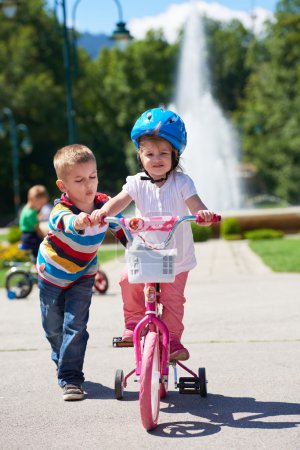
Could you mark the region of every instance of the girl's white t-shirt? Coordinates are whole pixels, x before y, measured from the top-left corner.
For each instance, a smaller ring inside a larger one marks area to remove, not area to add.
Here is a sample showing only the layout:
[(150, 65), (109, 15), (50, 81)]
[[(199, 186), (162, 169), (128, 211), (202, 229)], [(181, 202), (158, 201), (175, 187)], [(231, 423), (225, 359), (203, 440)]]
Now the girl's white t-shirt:
[[(194, 183), (190, 177), (184, 173), (173, 171), (169, 176), (163, 186), (159, 187), (147, 180), (141, 180), (141, 176), (145, 176), (144, 172), (126, 178), (126, 183), (122, 188), (135, 201), (136, 213), (136, 217), (165, 216), (184, 216), (190, 214), (185, 201), (197, 193)], [(176, 248), (177, 252), (175, 273), (177, 274), (190, 270), (196, 266), (196, 261), (191, 227), (190, 223), (186, 222), (179, 226), (169, 244), (167, 248), (170, 249)], [(159, 243), (166, 239), (168, 232), (162, 231), (141, 233), (148, 242), (155, 243)]]

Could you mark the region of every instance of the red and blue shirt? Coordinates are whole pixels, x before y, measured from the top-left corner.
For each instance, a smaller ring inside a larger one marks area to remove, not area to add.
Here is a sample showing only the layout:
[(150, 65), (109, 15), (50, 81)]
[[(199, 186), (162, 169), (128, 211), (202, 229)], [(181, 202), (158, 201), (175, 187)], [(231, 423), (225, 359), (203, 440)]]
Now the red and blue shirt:
[[(119, 226), (115, 224), (94, 226), (89, 227), (82, 231), (76, 231), (74, 227), (74, 221), (77, 215), (81, 212), (70, 200), (64, 193), (58, 201), (57, 200), (49, 218), (49, 230), (47, 235), (40, 246), (37, 261), (37, 270), (40, 277), (45, 281), (62, 288), (67, 288), (74, 283), (81, 277), (90, 277), (94, 276), (98, 269), (97, 253), (99, 245), (103, 242), (106, 232), (108, 228), (123, 245), (126, 245), (126, 239), (122, 230)], [(106, 194), (97, 193), (94, 200), (95, 209), (100, 209), (109, 198)]]

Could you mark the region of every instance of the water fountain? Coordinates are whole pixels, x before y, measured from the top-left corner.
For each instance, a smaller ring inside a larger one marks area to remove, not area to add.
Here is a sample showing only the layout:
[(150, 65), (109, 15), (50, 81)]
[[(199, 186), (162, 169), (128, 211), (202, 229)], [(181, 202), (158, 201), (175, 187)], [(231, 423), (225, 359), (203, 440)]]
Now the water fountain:
[(176, 94), (173, 106), (182, 117), (186, 125), (188, 137), (188, 144), (182, 158), (183, 166), (186, 171), (193, 179), (199, 194), (208, 208), (218, 211), (235, 210), (241, 207), (241, 194), (237, 175), (238, 159), (238, 140), (233, 126), (223, 113), (211, 94), (207, 61), (207, 53), (205, 35), (202, 20), (196, 9), (192, 8), (185, 26), (179, 66)]

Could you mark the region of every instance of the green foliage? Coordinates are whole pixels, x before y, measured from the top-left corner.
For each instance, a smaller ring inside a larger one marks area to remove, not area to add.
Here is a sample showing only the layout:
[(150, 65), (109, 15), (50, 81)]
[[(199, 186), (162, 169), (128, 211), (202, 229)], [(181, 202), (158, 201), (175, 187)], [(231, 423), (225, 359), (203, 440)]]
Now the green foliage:
[(28, 262), (31, 260), (28, 254), (29, 253), (19, 249), (17, 244), (13, 244), (8, 246), (4, 246), (0, 244), (0, 268), (4, 268), (6, 266), (7, 262)]
[(229, 240), (242, 239), (241, 226), (238, 220), (234, 217), (230, 217), (223, 220), (222, 221), (220, 225), (220, 233), (223, 238)]
[(273, 271), (278, 272), (300, 272), (300, 239), (275, 239), (273, 240), (254, 240), (249, 242), (250, 248), (262, 258), (265, 264), (267, 264)]
[(206, 241), (212, 237), (212, 231), (211, 227), (201, 226), (194, 223), (191, 223), (191, 225), (193, 236), (194, 242), (202, 242)]
[(272, 239), (276, 239), (283, 238), (285, 233), (281, 230), (269, 229), (258, 229), (256, 230), (246, 231), (243, 236), (247, 239), (253, 240)]
[(17, 226), (13, 226), (9, 228), (8, 232), (7, 239), (9, 243), (13, 244), (19, 241), (20, 241), (21, 235), (21, 231), (19, 227)]
[[(265, 34), (257, 38), (237, 20), (226, 24), (205, 19), (205, 26), (208, 38), (208, 52), (213, 94), (224, 110), (234, 118), (239, 128), (242, 146), (242, 160), (256, 165), (257, 173), (252, 194), (275, 195), (287, 203), (295, 204), (300, 202), (299, 168), (300, 164), (300, 13), (298, 0), (283, 0), (278, 3), (275, 22), (270, 23)], [(73, 74), (73, 91), (77, 140), (87, 145), (95, 152), (99, 167), (99, 190), (112, 195), (120, 190), (128, 173), (136, 171), (136, 153), (130, 141), (130, 131), (135, 120), (145, 109), (168, 103), (173, 99), (180, 42), (170, 45), (160, 31), (150, 31), (144, 40), (134, 41), (124, 50), (103, 48), (95, 61), (82, 49), (78, 50), (78, 68)], [(67, 144), (65, 77), (63, 57), (63, 28), (46, 0), (27, 0), (19, 3), (16, 18), (6, 19), (0, 7), (0, 110), (6, 106), (13, 111), (17, 122), (28, 125), (33, 143), (33, 151), (29, 156), (19, 150), (20, 166), (21, 203), (25, 202), (27, 190), (34, 184), (45, 184), (52, 198), (59, 195), (55, 185), (55, 174), (52, 162), (54, 151)], [(3, 217), (14, 218), (11, 148), (8, 134), (1, 142), (0, 163), (0, 210)]]
[(260, 44), (263, 49), (256, 58), (252, 51), (252, 72), (248, 80), (245, 92), (245, 98), (236, 116), (243, 134), (243, 144), (244, 160), (253, 162), (258, 170), (256, 184), (262, 193), (272, 194), (292, 204), (297, 204), (300, 200), (299, 168), (300, 162), (300, 138), (299, 134), (300, 108), (300, 18), (299, 1), (281, 1), (278, 6), (275, 23), (269, 24), (267, 35)]
[(247, 65), (247, 49), (253, 37), (252, 33), (244, 28), (241, 22), (234, 20), (226, 24), (208, 19), (205, 20), (208, 39), (208, 50), (211, 79), (212, 88), (215, 96), (222, 106), (227, 111), (232, 111), (236, 110), (241, 99), (244, 95), (244, 91), (247, 80), (251, 70)]

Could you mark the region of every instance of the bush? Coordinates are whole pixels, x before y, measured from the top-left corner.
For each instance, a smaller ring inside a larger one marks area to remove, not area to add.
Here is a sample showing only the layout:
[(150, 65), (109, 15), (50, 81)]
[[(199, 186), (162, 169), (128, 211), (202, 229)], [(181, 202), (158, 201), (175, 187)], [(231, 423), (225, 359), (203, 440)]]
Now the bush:
[(220, 227), (220, 233), (223, 238), (228, 240), (241, 239), (242, 239), (242, 236), (241, 227), (239, 222), (236, 218), (232, 217), (226, 219), (221, 222)]
[(9, 243), (13, 244), (19, 241), (20, 241), (21, 235), (21, 231), (19, 227), (17, 226), (13, 226), (9, 228), (8, 235), (7, 240), (8, 238)]
[(195, 223), (191, 223), (191, 225), (193, 236), (194, 242), (202, 242), (206, 241), (211, 238), (212, 234), (212, 230), (211, 227), (201, 226), (200, 226)]
[(255, 229), (257, 230), (253, 230), (245, 232), (244, 235), (246, 239), (254, 240), (267, 239), (274, 239), (283, 238), (284, 234), (285, 233), (281, 230), (269, 229)]
[(17, 244), (12, 244), (14, 245), (5, 246), (1, 246), (0, 244), (0, 267), (3, 268), (7, 262), (17, 261), (20, 262), (25, 262), (30, 261), (30, 256), (29, 258), (28, 253), (23, 250), (19, 249)]

